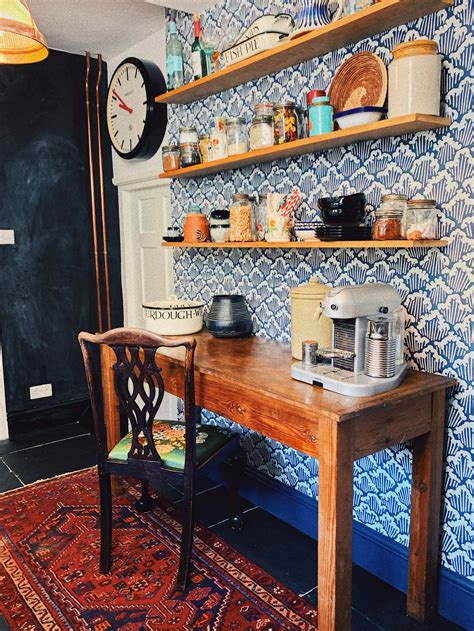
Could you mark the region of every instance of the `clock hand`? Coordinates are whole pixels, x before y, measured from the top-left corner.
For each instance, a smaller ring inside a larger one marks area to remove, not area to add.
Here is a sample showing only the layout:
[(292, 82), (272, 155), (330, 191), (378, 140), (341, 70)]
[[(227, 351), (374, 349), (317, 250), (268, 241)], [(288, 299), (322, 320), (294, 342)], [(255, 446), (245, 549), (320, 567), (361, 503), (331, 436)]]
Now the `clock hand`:
[(119, 106), (120, 107), (125, 110), (129, 112), (129, 113), (133, 113), (133, 109), (132, 109), (126, 105), (126, 104), (120, 95), (114, 90), (112, 91), (113, 95), (115, 95), (119, 100), (120, 101)]

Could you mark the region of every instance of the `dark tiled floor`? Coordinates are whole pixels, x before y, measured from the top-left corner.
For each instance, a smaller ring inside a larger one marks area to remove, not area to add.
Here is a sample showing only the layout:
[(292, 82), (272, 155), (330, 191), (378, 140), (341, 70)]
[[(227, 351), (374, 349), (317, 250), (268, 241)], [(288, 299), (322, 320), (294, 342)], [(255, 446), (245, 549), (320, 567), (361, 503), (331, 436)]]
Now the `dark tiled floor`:
[[(266, 570), (275, 578), (312, 602), (317, 605), (316, 569), (317, 565), (316, 545), (313, 540), (260, 508), (242, 500), (244, 527), (240, 533), (232, 530), (227, 521), (226, 491), (209, 479), (201, 479), (197, 485), (198, 495), (196, 503), (197, 519), (213, 530), (236, 549)], [(0, 492), (9, 490), (37, 480), (92, 466), (95, 461), (95, 438), (86, 432), (79, 422), (43, 430), (37, 430), (8, 441), (0, 441)], [(353, 571), (353, 597), (352, 630), (358, 631), (457, 631), (461, 628), (441, 618), (429, 625), (421, 625), (405, 616), (406, 596), (355, 565)], [(182, 491), (178, 485), (163, 483), (154, 487), (171, 502), (178, 504), (182, 501)], [(0, 615), (0, 631), (6, 631), (8, 627)]]

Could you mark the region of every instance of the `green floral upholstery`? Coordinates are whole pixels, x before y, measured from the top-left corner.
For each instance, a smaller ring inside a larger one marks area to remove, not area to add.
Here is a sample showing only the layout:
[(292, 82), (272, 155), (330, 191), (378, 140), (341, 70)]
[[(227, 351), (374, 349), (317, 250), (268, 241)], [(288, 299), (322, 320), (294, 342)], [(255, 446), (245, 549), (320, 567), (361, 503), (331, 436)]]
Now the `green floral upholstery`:
[[(173, 469), (183, 470), (185, 457), (185, 423), (174, 421), (158, 421), (153, 422), (153, 436), (156, 447), (165, 467)], [(199, 465), (228, 442), (229, 436), (225, 431), (215, 426), (207, 425), (199, 425), (196, 432), (196, 460)], [(132, 439), (131, 431), (109, 453), (109, 460), (118, 462), (127, 461)]]

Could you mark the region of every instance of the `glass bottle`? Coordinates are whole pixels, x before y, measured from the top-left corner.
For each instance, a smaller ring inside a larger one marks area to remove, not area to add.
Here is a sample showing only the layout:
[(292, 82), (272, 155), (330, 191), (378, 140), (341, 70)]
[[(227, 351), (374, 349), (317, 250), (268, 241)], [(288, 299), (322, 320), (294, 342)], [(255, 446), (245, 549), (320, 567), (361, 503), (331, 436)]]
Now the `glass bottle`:
[(230, 219), (229, 242), (251, 242), (256, 240), (255, 233), (255, 227), (253, 207), (248, 195), (240, 193), (233, 195), (233, 201), (230, 210)]
[(200, 41), (201, 32), (200, 17), (195, 14), (194, 17), (194, 32), (195, 38), (191, 48), (191, 60), (193, 71), (194, 80), (198, 80), (208, 75), (206, 53)]
[(184, 84), (184, 73), (183, 50), (177, 34), (177, 28), (174, 20), (170, 20), (168, 24), (168, 31), (169, 35), (166, 50), (166, 58), (168, 81), (168, 89), (171, 90), (179, 87)]

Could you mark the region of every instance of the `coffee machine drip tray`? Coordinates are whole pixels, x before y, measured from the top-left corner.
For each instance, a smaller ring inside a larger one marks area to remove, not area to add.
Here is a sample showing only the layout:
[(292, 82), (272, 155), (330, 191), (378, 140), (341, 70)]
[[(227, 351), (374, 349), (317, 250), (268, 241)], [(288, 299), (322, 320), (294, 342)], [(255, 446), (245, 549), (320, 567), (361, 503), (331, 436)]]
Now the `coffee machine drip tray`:
[(398, 365), (394, 376), (386, 378), (369, 377), (363, 373), (355, 373), (350, 371), (337, 368), (331, 365), (323, 364), (311, 366), (306, 365), (301, 362), (294, 362), (291, 368), (291, 376), (295, 379), (313, 385), (320, 385), (326, 389), (343, 395), (357, 397), (370, 396), (394, 389), (401, 383), (407, 371), (407, 364)]

